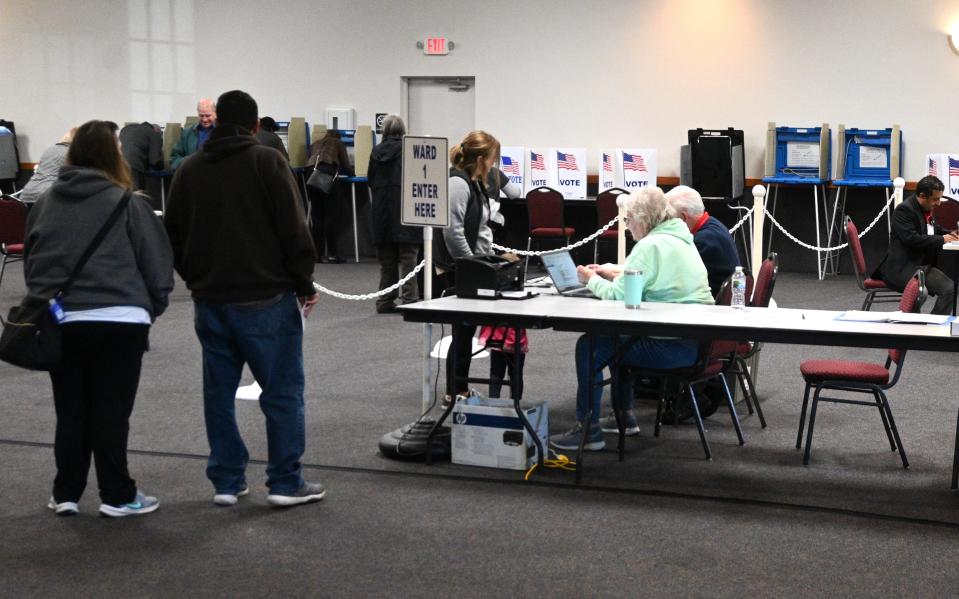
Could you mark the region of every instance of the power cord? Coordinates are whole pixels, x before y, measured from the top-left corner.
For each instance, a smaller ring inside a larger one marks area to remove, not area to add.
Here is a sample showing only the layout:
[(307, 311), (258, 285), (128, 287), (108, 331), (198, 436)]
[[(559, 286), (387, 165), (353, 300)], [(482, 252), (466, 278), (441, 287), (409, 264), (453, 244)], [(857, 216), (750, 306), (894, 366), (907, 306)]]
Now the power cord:
[[(546, 449), (549, 457), (543, 460), (543, 468), (556, 468), (572, 472), (576, 472), (576, 462), (572, 460), (564, 454), (560, 454), (551, 449)], [(539, 465), (538, 462), (527, 470), (524, 476), (524, 480), (528, 481)]]

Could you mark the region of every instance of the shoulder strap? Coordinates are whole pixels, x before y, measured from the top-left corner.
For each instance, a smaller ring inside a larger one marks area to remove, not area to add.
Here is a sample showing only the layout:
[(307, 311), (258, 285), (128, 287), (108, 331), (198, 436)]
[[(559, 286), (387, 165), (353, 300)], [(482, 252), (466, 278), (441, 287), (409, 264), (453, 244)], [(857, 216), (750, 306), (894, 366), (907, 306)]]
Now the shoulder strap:
[(81, 256), (67, 280), (56, 294), (56, 297), (59, 298), (66, 294), (69, 289), (72, 285), (86, 263), (104, 239), (106, 235), (116, 222), (129, 203), (132, 195), (131, 191), (127, 190), (120, 201)]

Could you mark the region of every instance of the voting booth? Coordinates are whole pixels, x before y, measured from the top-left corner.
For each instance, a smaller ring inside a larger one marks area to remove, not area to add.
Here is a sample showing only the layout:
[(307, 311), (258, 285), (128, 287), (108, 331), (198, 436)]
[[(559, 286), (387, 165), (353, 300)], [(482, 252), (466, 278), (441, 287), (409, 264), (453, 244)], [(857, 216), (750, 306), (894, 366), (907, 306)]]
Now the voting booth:
[(704, 201), (719, 201), (728, 202), (739, 201), (743, 194), (745, 180), (744, 139), (743, 131), (731, 127), (723, 130), (706, 130), (701, 128), (688, 130), (687, 134), (688, 144), (681, 147), (681, 183), (698, 190)]
[(657, 151), (653, 149), (614, 149), (599, 151), (598, 161), (600, 165), (598, 180), (598, 189), (599, 193), (615, 188), (625, 189), (630, 191), (651, 185), (655, 187), (657, 180)]
[[(830, 225), (839, 227), (846, 210), (846, 201), (849, 188), (871, 188), (882, 192), (887, 205), (892, 197), (893, 180), (901, 176), (902, 138), (899, 124), (895, 124), (888, 128), (880, 129), (846, 128), (844, 124), (839, 124), (837, 130), (837, 159), (836, 174), (838, 178), (831, 181), (837, 189), (833, 211), (836, 216)], [(892, 206), (887, 213), (887, 232), (891, 232), (891, 220)]]
[(541, 187), (549, 187), (562, 193), (564, 199), (586, 199), (586, 148), (531, 148), (525, 153), (526, 161), (525, 171), (530, 174), (524, 181), (523, 195), (528, 194), (531, 190)]
[[(839, 229), (834, 226), (836, 222), (835, 214), (829, 216), (826, 186), (831, 176), (831, 135), (828, 123), (824, 123), (819, 127), (777, 127), (775, 122), (769, 122), (767, 128), (765, 163), (765, 174), (762, 180), (768, 187), (767, 204), (770, 213), (775, 218), (779, 188), (783, 185), (808, 187), (812, 192), (814, 223), (817, 247), (822, 247), (822, 224), (826, 226), (827, 246), (832, 246), (831, 239), (840, 237)], [(817, 251), (817, 269), (819, 280), (823, 279), (825, 274), (836, 272), (836, 253)], [(772, 238), (776, 227), (771, 227), (768, 238), (767, 255), (772, 248)]]

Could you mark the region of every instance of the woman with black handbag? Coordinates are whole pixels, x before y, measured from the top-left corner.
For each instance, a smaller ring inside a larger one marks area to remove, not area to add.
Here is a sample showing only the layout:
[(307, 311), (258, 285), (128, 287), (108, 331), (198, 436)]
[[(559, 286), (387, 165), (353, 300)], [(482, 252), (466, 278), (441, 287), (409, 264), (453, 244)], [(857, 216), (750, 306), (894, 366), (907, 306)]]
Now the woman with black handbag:
[(308, 164), (313, 166), (315, 174), (311, 174), (307, 184), (308, 194), (311, 205), (311, 227), (315, 246), (319, 262), (344, 263), (344, 259), (338, 254), (337, 241), (343, 226), (342, 220), (343, 188), (336, 180), (337, 175), (353, 176), (353, 171), (345, 144), (341, 141), (339, 131), (329, 129), (325, 136), (312, 144)]
[(107, 516), (123, 516), (149, 513), (157, 509), (159, 501), (140, 492), (127, 470), (128, 421), (137, 391), (143, 353), (147, 350), (150, 324), (165, 310), (173, 283), (173, 255), (164, 228), (144, 196), (131, 195), (132, 177), (119, 149), (114, 122), (90, 121), (78, 128), (56, 183), (32, 210), (28, 218), (25, 245), (25, 276), (29, 298), (47, 302), (70, 279), (72, 283), (51, 311), (56, 312), (62, 332), (61, 362), (50, 370), (57, 420), (55, 443), (56, 475), (48, 507), (60, 515), (76, 514), (93, 456), (101, 499), (100, 513)]

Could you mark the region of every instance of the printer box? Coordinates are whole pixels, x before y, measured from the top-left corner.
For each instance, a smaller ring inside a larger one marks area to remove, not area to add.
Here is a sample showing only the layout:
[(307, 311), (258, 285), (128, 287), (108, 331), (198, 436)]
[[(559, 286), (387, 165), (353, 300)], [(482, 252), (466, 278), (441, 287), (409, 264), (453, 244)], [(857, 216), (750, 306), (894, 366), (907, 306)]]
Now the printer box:
[[(517, 470), (525, 470), (538, 461), (536, 446), (517, 414), (512, 400), (484, 399), (475, 403), (457, 402), (452, 413), (452, 462), (459, 464)], [(548, 404), (544, 402), (535, 402), (522, 407), (522, 411), (539, 437), (544, 449), (548, 446)]]

